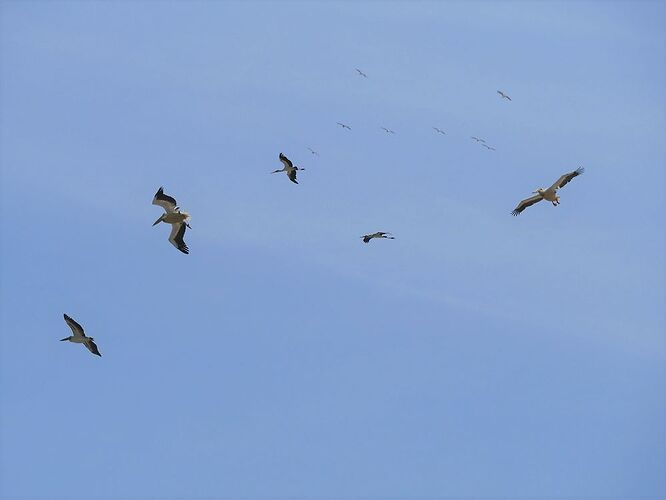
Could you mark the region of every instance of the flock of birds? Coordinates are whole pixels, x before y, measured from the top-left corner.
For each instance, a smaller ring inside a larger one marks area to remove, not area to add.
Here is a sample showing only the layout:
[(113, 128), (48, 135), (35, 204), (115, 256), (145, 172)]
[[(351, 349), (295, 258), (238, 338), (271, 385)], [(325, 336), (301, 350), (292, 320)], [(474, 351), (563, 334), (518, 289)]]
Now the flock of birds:
[[(187, 228), (192, 229), (189, 224), (190, 216), (187, 212), (181, 212), (176, 199), (164, 193), (163, 187), (159, 187), (153, 198), (152, 204), (162, 207), (164, 213), (153, 223), (153, 227), (161, 222), (172, 225), (168, 241), (184, 254), (189, 254), (189, 249), (183, 238)], [(511, 214), (517, 216), (527, 208), (543, 200), (549, 201), (555, 206), (560, 205), (559, 189), (584, 172), (584, 168), (580, 167), (573, 171), (563, 174), (549, 187), (545, 189), (541, 187), (532, 192), (533, 196), (520, 201)], [(99, 350), (92, 337), (86, 336), (83, 327), (68, 315), (64, 313), (64, 319), (74, 334), (60, 340), (83, 344), (93, 354), (101, 357)], [(284, 168), (274, 170), (273, 173), (285, 172), (291, 182), (298, 184), (297, 173), (306, 169), (294, 165), (285, 154), (280, 153), (279, 158)], [(362, 241), (367, 244), (373, 239), (396, 239), (390, 232), (378, 231), (361, 236)], [(472, 135), (471, 139), (490, 150), (495, 151), (494, 147), (488, 145), (484, 139)], [(497, 89), (498, 95), (503, 99), (511, 101), (511, 97), (502, 91)], [(368, 77), (364, 72), (356, 68), (358, 75), (366, 79)], [(380, 127), (388, 134), (395, 134), (394, 130), (384, 127)], [(340, 122), (336, 123), (344, 129), (351, 130), (350, 126)], [(436, 127), (431, 127), (439, 134), (446, 135), (446, 132)], [(312, 155), (319, 156), (318, 152), (308, 147)]]

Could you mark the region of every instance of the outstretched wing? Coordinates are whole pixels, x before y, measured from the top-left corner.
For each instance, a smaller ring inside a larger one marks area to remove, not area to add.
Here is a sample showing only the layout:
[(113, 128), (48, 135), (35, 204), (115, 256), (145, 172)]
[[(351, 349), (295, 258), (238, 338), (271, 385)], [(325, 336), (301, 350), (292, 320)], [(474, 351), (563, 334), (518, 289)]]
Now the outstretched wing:
[(186, 224), (184, 222), (177, 224), (172, 224), (172, 229), (169, 237), (169, 241), (180, 251), (186, 254), (189, 254), (189, 250), (183, 239), (186, 229)]
[(516, 216), (528, 207), (541, 201), (543, 198), (539, 193), (529, 198), (522, 200), (518, 205), (511, 213), (512, 215)]
[(568, 183), (574, 178), (584, 173), (584, 167), (580, 167), (572, 172), (562, 175), (548, 190), (555, 190), (563, 187)]
[(283, 165), (289, 169), (293, 169), (293, 165), (291, 161), (282, 153), (280, 153), (279, 158)]
[(160, 206), (168, 213), (175, 213), (177, 206), (177, 202), (173, 197), (166, 195), (163, 191), (163, 187), (160, 187), (154, 197), (152, 204)]
[(66, 314), (64, 314), (64, 319), (72, 331), (74, 336), (77, 337), (85, 337), (85, 335), (83, 327), (78, 323)]
[(298, 184), (298, 182), (296, 179), (297, 173), (297, 169), (294, 168), (294, 169), (288, 171), (287, 174), (289, 179), (294, 183)]
[(87, 339), (84, 343), (84, 344), (89, 351), (94, 354), (101, 357), (101, 353), (99, 351), (97, 346), (92, 339)]

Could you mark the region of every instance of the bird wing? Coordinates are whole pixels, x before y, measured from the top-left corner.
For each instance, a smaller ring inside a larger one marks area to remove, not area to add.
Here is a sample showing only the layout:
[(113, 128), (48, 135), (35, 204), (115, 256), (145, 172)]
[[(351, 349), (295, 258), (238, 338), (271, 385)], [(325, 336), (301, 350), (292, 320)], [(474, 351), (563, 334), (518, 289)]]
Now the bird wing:
[(563, 187), (568, 183), (574, 178), (584, 173), (584, 167), (580, 167), (574, 171), (565, 174), (560, 177), (548, 190), (556, 190), (559, 188)]
[(522, 200), (517, 206), (511, 213), (512, 215), (516, 216), (522, 212), (526, 208), (542, 200), (544, 198), (540, 194), (536, 194), (529, 198)]
[(175, 213), (177, 206), (177, 202), (173, 197), (166, 195), (163, 191), (163, 187), (160, 187), (153, 199), (152, 204), (160, 206), (168, 213)]
[(279, 158), (286, 168), (291, 169), (293, 168), (293, 165), (291, 161), (282, 153), (280, 153)]
[(92, 339), (87, 339), (84, 343), (84, 344), (89, 351), (94, 354), (101, 357), (101, 353), (99, 351), (97, 346)]
[(297, 169), (294, 168), (294, 169), (288, 171), (287, 174), (289, 179), (293, 182), (297, 184), (299, 184), (298, 183), (297, 179), (296, 181)]
[(172, 224), (172, 229), (169, 237), (169, 241), (180, 251), (186, 254), (189, 254), (189, 250), (183, 239), (186, 229), (186, 225), (184, 222)]
[(362, 238), (364, 243), (368, 243), (373, 237), (372, 235), (363, 235)]
[(78, 323), (66, 314), (64, 314), (64, 318), (66, 322), (72, 331), (74, 336), (77, 337), (85, 337), (85, 335), (83, 327)]

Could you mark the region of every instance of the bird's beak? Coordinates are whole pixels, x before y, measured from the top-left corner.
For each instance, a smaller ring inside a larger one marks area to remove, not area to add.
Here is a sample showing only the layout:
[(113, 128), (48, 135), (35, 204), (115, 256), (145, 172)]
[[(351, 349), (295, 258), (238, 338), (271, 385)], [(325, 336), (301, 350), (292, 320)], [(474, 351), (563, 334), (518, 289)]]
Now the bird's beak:
[(154, 226), (160, 222), (162, 221), (162, 216), (156, 220), (153, 224), (153, 226)]
[(60, 341), (65, 341), (69, 340), (69, 337), (65, 337), (67, 338), (60, 339)]

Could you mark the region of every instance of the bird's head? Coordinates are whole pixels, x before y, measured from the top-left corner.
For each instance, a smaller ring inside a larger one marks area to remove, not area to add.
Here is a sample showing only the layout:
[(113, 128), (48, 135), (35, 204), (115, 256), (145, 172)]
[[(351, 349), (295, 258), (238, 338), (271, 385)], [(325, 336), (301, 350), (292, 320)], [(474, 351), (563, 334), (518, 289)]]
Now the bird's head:
[(545, 191), (544, 188), (541, 187), (534, 191), (533, 190), (533, 194), (538, 194), (543, 195), (544, 191)]

